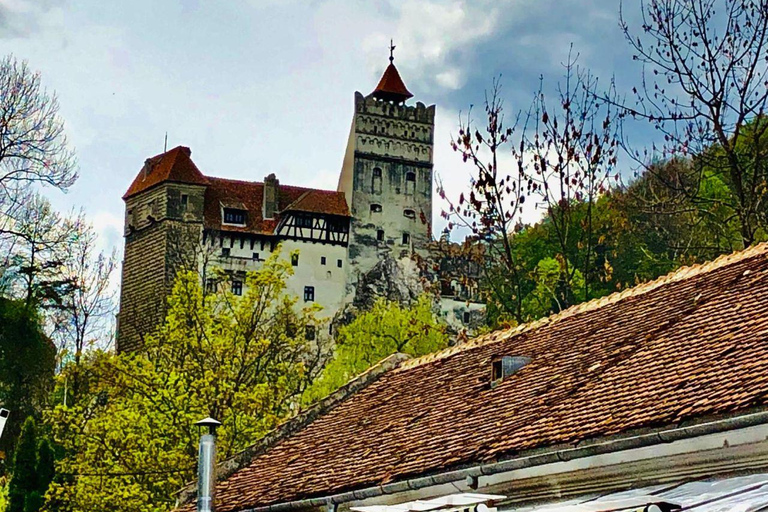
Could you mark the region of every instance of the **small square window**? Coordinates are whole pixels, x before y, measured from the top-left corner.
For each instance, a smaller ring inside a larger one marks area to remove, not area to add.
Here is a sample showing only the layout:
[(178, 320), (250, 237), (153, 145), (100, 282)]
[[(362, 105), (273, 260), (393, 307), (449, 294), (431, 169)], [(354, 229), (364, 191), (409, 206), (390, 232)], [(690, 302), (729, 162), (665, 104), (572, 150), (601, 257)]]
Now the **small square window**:
[(229, 257), (230, 255), (230, 248), (222, 248), (222, 256)]
[(326, 261), (327, 261), (325, 256), (322, 256), (320, 261), (321, 265), (326, 265)]
[(469, 311), (465, 311), (463, 314), (463, 322), (466, 324), (470, 322), (470, 313)]
[(241, 296), (242, 294), (243, 289), (243, 285), (242, 281), (232, 281), (232, 293), (237, 296)]
[(408, 245), (410, 242), (410, 237), (409, 233), (405, 232), (402, 235), (402, 244), (404, 245)]
[(232, 208), (223, 208), (223, 223), (227, 224), (240, 225), (245, 225), (246, 221), (246, 213), (244, 210)]
[(338, 259), (337, 262), (337, 266), (338, 268), (342, 268), (342, 259)]
[(304, 301), (307, 302), (311, 302), (315, 300), (315, 291), (313, 286), (305, 286), (304, 289)]
[(295, 253), (291, 255), (291, 262), (292, 266), (298, 266), (299, 260), (299, 255), (296, 253)]
[(256, 261), (260, 260), (259, 259), (259, 254), (258, 252), (254, 252), (253, 254), (252, 252), (252, 259)]
[(385, 234), (383, 229), (379, 229), (378, 231), (377, 229), (377, 241), (384, 241)]

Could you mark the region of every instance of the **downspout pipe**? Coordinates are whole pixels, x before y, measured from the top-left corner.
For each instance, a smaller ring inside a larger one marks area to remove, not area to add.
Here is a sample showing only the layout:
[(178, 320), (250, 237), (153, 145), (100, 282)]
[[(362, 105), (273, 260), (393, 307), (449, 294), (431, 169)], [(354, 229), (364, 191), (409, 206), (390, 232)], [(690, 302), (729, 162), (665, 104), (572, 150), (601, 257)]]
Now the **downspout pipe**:
[(662, 444), (761, 425), (768, 424), (768, 410), (755, 413), (698, 424), (613, 440), (580, 447), (558, 450), (455, 470), (378, 486), (374, 486), (329, 496), (280, 503), (243, 510), (240, 512), (284, 512), (323, 507), (333, 510), (340, 504), (408, 491), (417, 490), (432, 486), (465, 481), (469, 478), (475, 478), (538, 466)]

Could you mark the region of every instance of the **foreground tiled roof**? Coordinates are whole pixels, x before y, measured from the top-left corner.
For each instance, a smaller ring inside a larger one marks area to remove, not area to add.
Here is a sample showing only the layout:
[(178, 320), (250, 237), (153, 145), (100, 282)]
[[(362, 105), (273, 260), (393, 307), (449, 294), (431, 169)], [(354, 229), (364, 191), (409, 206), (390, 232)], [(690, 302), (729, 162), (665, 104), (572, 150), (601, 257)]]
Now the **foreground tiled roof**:
[(127, 198), (152, 187), (162, 182), (168, 181), (201, 185), (207, 185), (208, 181), (191, 160), (191, 151), (188, 147), (178, 146), (166, 152), (149, 158), (124, 195), (123, 199)]
[[(496, 332), (443, 352), (402, 363), (292, 435), (279, 439), (217, 486), (217, 512), (227, 512), (312, 497), (319, 497), (511, 457), (531, 449), (576, 444), (581, 441), (629, 432), (639, 428), (657, 428), (711, 415), (733, 415), (767, 403), (768, 391), (768, 245), (760, 245), (704, 265), (683, 269), (656, 281), (566, 310), (562, 313), (525, 326)], [(492, 358), (506, 355), (531, 357), (530, 363), (495, 387), (489, 386)]]
[(379, 82), (372, 94), (375, 97), (383, 100), (401, 102), (411, 98), (413, 95), (406, 87), (393, 63), (390, 63), (386, 69)]

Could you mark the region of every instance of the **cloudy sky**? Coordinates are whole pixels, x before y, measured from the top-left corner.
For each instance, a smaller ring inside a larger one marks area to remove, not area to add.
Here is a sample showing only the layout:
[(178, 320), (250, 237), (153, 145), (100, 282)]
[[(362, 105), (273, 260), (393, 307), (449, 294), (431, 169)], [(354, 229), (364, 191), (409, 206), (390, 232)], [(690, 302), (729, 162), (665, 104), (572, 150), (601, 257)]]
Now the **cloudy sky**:
[[(104, 245), (122, 248), (123, 194), (146, 158), (162, 151), (166, 132), (169, 146), (189, 145), (195, 162), (205, 174), (257, 181), (274, 171), (282, 183), (335, 189), (352, 115), (354, 91), (370, 93), (387, 63), (389, 38), (394, 38), (396, 63), (415, 100), (437, 105), (435, 170), (456, 191), (467, 182), (467, 170), (449, 147), (450, 134), (455, 132), (459, 114), (472, 104), (479, 105), (493, 78), (501, 74), (507, 111), (527, 108), (542, 76), (553, 85), (561, 75), (572, 42), (582, 64), (606, 81), (615, 75), (620, 86), (630, 88), (639, 74), (618, 25), (618, 0), (403, 0), (134, 0), (127, 2), (96, 0), (0, 0), (0, 51), (27, 60), (32, 68), (41, 71), (44, 86), (57, 92), (69, 137), (77, 152), (81, 177), (68, 193), (47, 192), (57, 208), (83, 207), (101, 234)], [(624, 7), (630, 18), (636, 18), (639, 3), (631, 2)], [(436, 230), (442, 225), (435, 207)]]

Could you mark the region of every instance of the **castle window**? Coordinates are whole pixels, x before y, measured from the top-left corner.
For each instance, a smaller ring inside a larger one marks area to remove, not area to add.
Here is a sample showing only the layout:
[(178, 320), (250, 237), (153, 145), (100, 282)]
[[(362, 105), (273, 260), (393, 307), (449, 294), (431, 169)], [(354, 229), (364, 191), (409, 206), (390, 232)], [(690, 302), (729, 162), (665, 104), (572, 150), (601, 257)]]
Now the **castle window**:
[(235, 280), (237, 281), (232, 281), (232, 291), (233, 295), (240, 296), (242, 295), (243, 288), (243, 284), (242, 281), (241, 281)]
[(342, 268), (342, 261), (343, 260), (339, 259), (337, 261), (337, 266), (338, 268)]
[(413, 195), (415, 191), (416, 174), (413, 172), (406, 173), (405, 195)]
[(326, 265), (326, 258), (327, 257), (323, 256), (321, 258), (321, 265)]
[(370, 206), (370, 212), (373, 213), (378, 213), (382, 212), (382, 206), (379, 204), (372, 203)]
[(307, 302), (311, 302), (315, 300), (315, 291), (313, 286), (305, 286), (304, 289), (304, 301)]
[(254, 252), (253, 254), (252, 252), (252, 258), (254, 261), (258, 261), (259, 259), (259, 254), (258, 252)]
[(416, 217), (415, 211), (411, 209), (405, 209), (403, 213), (404, 217), (405, 217), (409, 219), (415, 219)]
[(299, 254), (297, 253), (293, 253), (295, 254), (291, 254), (291, 262), (292, 266), (298, 266), (299, 260)]
[(305, 339), (308, 341), (312, 341), (314, 340), (316, 335), (316, 331), (315, 326), (311, 325), (307, 325), (305, 329)]
[(382, 191), (382, 170), (377, 167), (373, 169), (372, 182), (372, 194), (380, 194)]
[(188, 195), (186, 194), (182, 194), (181, 197), (181, 212), (184, 213), (187, 211), (188, 203)]
[(404, 245), (408, 245), (410, 242), (410, 234), (406, 232), (405, 231), (402, 235), (402, 244)]
[(297, 216), (296, 219), (296, 226), (302, 228), (311, 228), (312, 226), (312, 217), (308, 216)]
[(230, 255), (230, 248), (222, 248), (222, 252), (221, 255), (225, 257), (229, 257)]
[(463, 322), (466, 324), (468, 324), (470, 320), (470, 313), (469, 311), (465, 311), (463, 314)]
[(384, 241), (385, 234), (383, 229), (379, 229), (378, 231), (377, 229), (377, 241)]
[(232, 208), (223, 208), (223, 224), (241, 225), (245, 225), (246, 221), (246, 211), (244, 210)]

